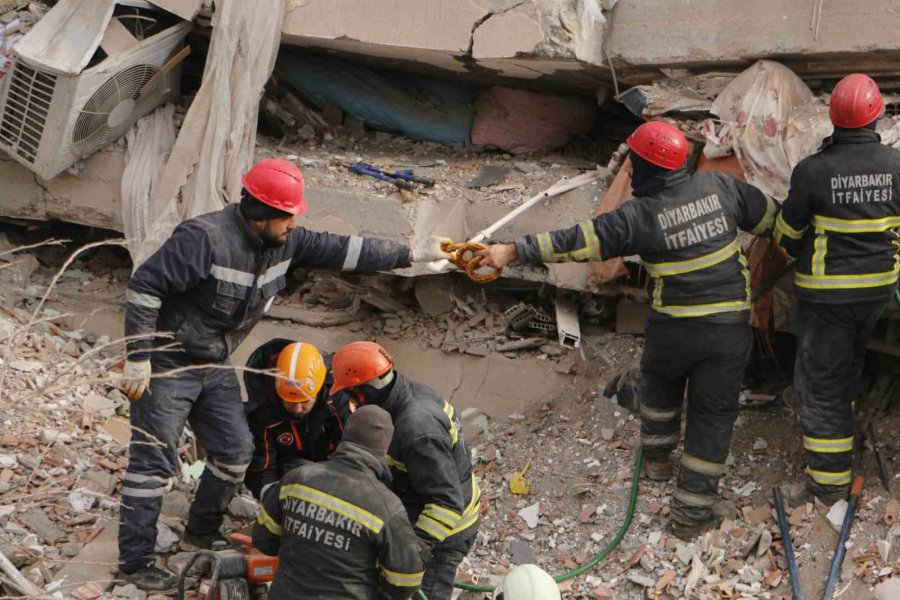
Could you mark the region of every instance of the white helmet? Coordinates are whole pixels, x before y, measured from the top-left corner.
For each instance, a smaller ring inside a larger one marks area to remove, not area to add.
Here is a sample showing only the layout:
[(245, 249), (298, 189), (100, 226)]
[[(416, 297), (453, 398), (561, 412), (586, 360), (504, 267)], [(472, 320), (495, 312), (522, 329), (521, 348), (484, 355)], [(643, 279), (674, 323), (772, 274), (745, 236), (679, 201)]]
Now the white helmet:
[(516, 567), (510, 571), (494, 592), (493, 600), (561, 600), (561, 595), (558, 586), (552, 577), (538, 566), (531, 564), (524, 564)]

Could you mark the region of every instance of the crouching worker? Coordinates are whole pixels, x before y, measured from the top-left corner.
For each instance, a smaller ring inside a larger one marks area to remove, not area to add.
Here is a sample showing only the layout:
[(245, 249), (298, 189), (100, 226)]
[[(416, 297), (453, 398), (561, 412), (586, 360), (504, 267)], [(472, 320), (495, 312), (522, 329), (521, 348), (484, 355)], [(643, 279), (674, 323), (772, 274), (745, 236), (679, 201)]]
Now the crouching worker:
[(402, 502), (385, 486), (390, 480), (389, 469), (383, 461), (393, 434), (391, 415), (374, 405), (358, 409), (347, 422), (343, 440), (326, 462), (306, 464), (291, 471), (280, 481), (267, 489), (252, 536), (254, 545), (263, 553), (279, 556), (279, 568), (268, 594), (269, 600), (295, 600), (315, 598), (342, 600), (406, 599), (417, 591), (422, 581), (423, 569), (419, 542), (409, 522)]
[(358, 406), (377, 405), (391, 413), (395, 429), (386, 458), (393, 475), (392, 489), (401, 499), (417, 534), (425, 543), (431, 555), (426, 562), (422, 590), (430, 600), (450, 600), (457, 568), (471, 548), (478, 530), (480, 506), (480, 491), (472, 471), (471, 456), (452, 405), (426, 385), (411, 381), (394, 370), (394, 361), (384, 348), (373, 342), (355, 342), (339, 349), (334, 355), (332, 363), (334, 378), (333, 394), (345, 389)]
[(636, 198), (620, 208), (568, 229), (525, 236), (510, 244), (492, 245), (475, 256), (481, 265), (502, 268), (516, 261), (528, 264), (574, 261), (599, 261), (619, 256), (639, 254), (652, 281), (649, 291), (651, 302), (640, 374), (641, 441), (646, 475), (653, 480), (668, 480), (672, 473), (670, 454), (678, 444), (685, 386), (688, 394), (685, 441), (680, 471), (671, 506), (674, 533), (687, 539), (720, 522), (725, 505), (718, 500), (718, 483), (725, 470), (734, 423), (738, 414), (740, 386), (752, 350), (750, 279), (747, 260), (740, 246), (739, 228), (760, 236), (770, 232), (776, 212), (774, 201), (752, 186), (721, 173), (690, 174), (685, 167), (688, 143), (678, 128), (662, 122), (650, 122), (639, 126), (628, 139), (634, 168), (633, 185)]
[[(314, 345), (285, 339), (274, 339), (257, 348), (249, 357), (244, 378), (248, 401), (245, 407), (254, 443), (253, 455), (243, 483), (257, 499), (261, 498), (263, 489), (279, 480), (289, 471), (308, 461), (317, 462), (323, 461), (334, 451), (341, 439), (343, 424), (349, 416), (346, 395), (340, 394), (332, 398), (328, 395), (332, 382), (330, 371), (331, 356), (323, 356)], [(260, 373), (260, 370), (275, 370), (275, 375)]]

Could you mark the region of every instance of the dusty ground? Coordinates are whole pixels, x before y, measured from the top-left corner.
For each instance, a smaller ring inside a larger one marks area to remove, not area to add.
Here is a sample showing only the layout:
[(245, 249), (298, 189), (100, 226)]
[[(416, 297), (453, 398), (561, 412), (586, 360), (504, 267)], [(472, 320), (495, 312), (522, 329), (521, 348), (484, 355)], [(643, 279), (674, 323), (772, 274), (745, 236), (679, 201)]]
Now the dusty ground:
[[(555, 575), (578, 566), (609, 543), (623, 520), (630, 490), (638, 420), (601, 393), (607, 377), (640, 358), (641, 338), (610, 333), (602, 324), (585, 326), (584, 361), (578, 353), (531, 350), (516, 358), (495, 351), (484, 357), (443, 350), (448, 330), (496, 335), (499, 324), (482, 317), (472, 327), (460, 328), (474, 318), (458, 307), (442, 318), (424, 316), (407, 303), (408, 315), (367, 308), (361, 320), (324, 330), (281, 320), (261, 324), (260, 336), (283, 334), (337, 344), (367, 336), (381, 339), (411, 367), (417, 358), (443, 367), (412, 374), (444, 390), (462, 410), (485, 496), (482, 535), (460, 572), (460, 579), (494, 582), (516, 562), (535, 561)], [(96, 350), (117, 333), (127, 270), (106, 255), (75, 262), (54, 291), (52, 307), (39, 315), (61, 319), (63, 327), (40, 323), (18, 341), (12, 362), (4, 363), (0, 415), (5, 427), (0, 442), (0, 548), (32, 582), (59, 597), (144, 597), (125, 586), (102, 592), (114, 575), (118, 490), (125, 463), (127, 402), (105, 382), (120, 355), (110, 349)], [(620, 547), (591, 573), (562, 585), (565, 598), (790, 598), (778, 531), (771, 506), (771, 486), (801, 479), (802, 452), (797, 421), (785, 407), (772, 405), (741, 412), (732, 447), (733, 464), (723, 483), (723, 492), (734, 499), (740, 515), (688, 546), (667, 532), (668, 495), (673, 485), (642, 482), (634, 520)], [(882, 519), (891, 496), (879, 487), (872, 465), (838, 589), (842, 598), (873, 598), (873, 585), (900, 571), (893, 552), (884, 561), (876, 542), (893, 539)], [(836, 537), (821, 506), (808, 506), (790, 515), (807, 596), (819, 596)], [(5, 280), (3, 306), (15, 310), (3, 316), (3, 337), (29, 320), (30, 313), (62, 253), (46, 248), (36, 253), (43, 260), (24, 281)], [(181, 530), (194, 481), (181, 479), (167, 498), (160, 541), (170, 546)], [(525, 394), (461, 387), (480, 368), (484, 379), (501, 372), (501, 385), (515, 387), (516, 374), (549, 381)], [(333, 287), (296, 288), (284, 301), (328, 315), (345, 299), (323, 293)], [(510, 299), (510, 291), (481, 298), (463, 288), (457, 292), (466, 305), (496, 315)], [(900, 442), (896, 409), (876, 427), (887, 456), (893, 459)], [(250, 522), (254, 504), (242, 499), (233, 505), (227, 527), (236, 529)], [(509, 478), (531, 460), (528, 495), (510, 494)], [(538, 523), (531, 528), (519, 513), (538, 503)], [(65, 369), (66, 384), (48, 391), (46, 386)], [(198, 459), (187, 443), (182, 455), (188, 468)], [(169, 566), (175, 569), (187, 555), (169, 554)], [(75, 308), (79, 314), (62, 318), (52, 310)], [(319, 301), (305, 297), (318, 289)], [(97, 581), (98, 591), (84, 586)]]

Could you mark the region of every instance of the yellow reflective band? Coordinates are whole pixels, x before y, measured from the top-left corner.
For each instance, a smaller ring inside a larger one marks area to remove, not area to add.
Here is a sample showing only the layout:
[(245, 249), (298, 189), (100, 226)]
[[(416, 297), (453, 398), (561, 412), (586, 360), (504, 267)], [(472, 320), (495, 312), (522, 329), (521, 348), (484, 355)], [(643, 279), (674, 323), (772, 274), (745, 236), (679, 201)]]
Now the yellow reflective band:
[(386, 582), (396, 587), (417, 587), (421, 585), (424, 576), (424, 572), (412, 573), (401, 573), (390, 570), (382, 566), (381, 569), (382, 574)]
[(714, 505), (717, 497), (714, 495), (703, 494), (690, 492), (679, 487), (676, 487), (672, 493), (672, 497), (689, 506), (702, 507), (709, 507)]
[(724, 464), (716, 463), (704, 460), (687, 454), (683, 454), (681, 460), (682, 466), (692, 471), (699, 473), (703, 475), (715, 477), (723, 475), (726, 471), (728, 467)]
[(777, 211), (777, 206), (773, 199), (769, 196), (765, 194), (766, 204), (766, 211), (764, 215), (757, 225), (752, 229), (751, 234), (759, 236), (772, 229), (775, 219), (775, 215)]
[(590, 219), (579, 224), (583, 236), (585, 241), (585, 246), (580, 249), (572, 251), (570, 254), (571, 259), (581, 262), (592, 261), (601, 261), (600, 244), (599, 238), (597, 237), (593, 222)]
[(664, 284), (664, 279), (660, 277), (654, 279), (654, 286), (653, 297), (651, 306), (655, 307), (662, 306), (662, 296)]
[(366, 510), (337, 497), (301, 484), (291, 484), (281, 488), (279, 499), (283, 500), (287, 498), (297, 498), (332, 511), (360, 524), (378, 535), (383, 529), (383, 520)]
[(658, 277), (682, 274), (687, 273), (709, 267), (722, 262), (741, 250), (738, 238), (737, 237), (723, 247), (708, 254), (693, 259), (681, 261), (655, 264), (646, 262), (643, 263), (649, 274), (654, 277)]
[(652, 408), (642, 404), (640, 407), (640, 414), (642, 418), (657, 422), (668, 422), (679, 418), (681, 414), (681, 409), (663, 410)]
[(859, 274), (811, 275), (800, 273), (795, 273), (795, 284), (800, 287), (812, 289), (846, 289), (867, 288), (891, 285), (896, 283), (900, 270), (896, 269), (881, 273)]
[(428, 516), (452, 528), (457, 525), (462, 516), (453, 510), (431, 503), (425, 505), (423, 512), (424, 513), (428, 514)]
[(424, 513), (421, 513), (418, 518), (415, 527), (423, 531), (436, 539), (440, 542), (450, 535), (451, 529), (436, 521)]
[(817, 228), (814, 243), (814, 251), (811, 263), (811, 270), (813, 275), (818, 276), (825, 276), (825, 256), (827, 252), (827, 243), (828, 239), (827, 234)]
[(257, 520), (259, 524), (264, 526), (268, 531), (274, 535), (279, 536), (283, 535), (283, 529), (267, 512), (261, 505)]
[(803, 436), (804, 448), (809, 451), (821, 453), (834, 453), (851, 452), (853, 449), (853, 436), (849, 437), (837, 439), (822, 439)]
[(707, 304), (676, 306), (654, 306), (652, 310), (675, 317), (697, 317), (728, 312), (739, 312), (749, 310), (751, 306), (750, 301), (746, 300), (740, 301), (731, 301)]
[(553, 253), (552, 248), (552, 242), (548, 233), (541, 233), (536, 235), (536, 240), (538, 244), (542, 260), (545, 263), (551, 262), (551, 258)]
[(389, 455), (386, 455), (383, 460), (390, 468), (395, 468), (403, 472), (409, 472), (405, 464), (397, 460), (393, 457)]
[(455, 421), (455, 411), (451, 404), (444, 400), (444, 405), (443, 410), (449, 420), (449, 430), (453, 447), (458, 443), (459, 431)]
[(471, 499), (463, 513), (461, 521), (457, 525), (451, 532), (451, 536), (467, 529), (477, 522), (479, 518), (481, 506), (480, 502), (481, 496), (481, 491), (474, 474), (471, 478), (472, 484), (471, 495)]
[(668, 434), (640, 434), (641, 446), (649, 447), (677, 445), (680, 439), (680, 432), (678, 431)]
[(802, 239), (803, 235), (807, 228), (805, 227), (801, 230), (797, 230), (786, 223), (783, 217), (783, 212), (779, 212), (776, 218), (774, 230), (777, 242), (780, 242), (782, 236), (785, 235), (791, 239), (798, 240)]
[(749, 269), (749, 262), (744, 253), (740, 251), (738, 259), (742, 269), (742, 274), (745, 279), (745, 297), (749, 303), (751, 299), (751, 277)]
[(851, 471), (849, 470), (841, 472), (831, 472), (817, 471), (807, 467), (806, 472), (813, 480), (815, 482), (822, 485), (848, 485), (851, 481)]
[(813, 215), (812, 222), (815, 227), (826, 230), (843, 233), (873, 233), (882, 232), (895, 227), (900, 227), (900, 216), (891, 216), (878, 219), (860, 219), (850, 220), (818, 215)]
[(535, 234), (543, 263), (549, 263), (568, 262), (573, 260), (581, 262), (602, 260), (600, 248), (600, 241), (597, 235), (592, 221), (588, 220), (579, 224), (584, 240), (584, 246), (570, 252), (556, 253), (550, 232)]

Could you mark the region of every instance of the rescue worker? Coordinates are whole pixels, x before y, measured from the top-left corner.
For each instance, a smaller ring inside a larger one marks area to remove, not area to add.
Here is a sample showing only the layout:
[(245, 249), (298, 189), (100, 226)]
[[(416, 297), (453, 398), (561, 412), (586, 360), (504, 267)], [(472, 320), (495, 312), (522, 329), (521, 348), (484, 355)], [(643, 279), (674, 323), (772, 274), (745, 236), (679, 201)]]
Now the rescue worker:
[[(128, 581), (145, 590), (169, 589), (177, 582), (173, 574), (156, 566), (153, 555), (157, 521), (167, 483), (177, 472), (177, 444), (186, 422), (190, 422), (208, 457), (189, 515), (183, 541), (185, 546), (208, 548), (228, 544), (219, 530), (224, 512), (251, 460), (253, 445), (235, 373), (229, 367), (228, 358), (272, 304), (275, 294), (285, 286), (287, 271), (298, 267), (370, 272), (409, 266), (411, 260), (429, 260), (442, 255), (434, 237), (412, 252), (406, 245), (384, 240), (311, 231), (296, 225), (294, 218), (307, 212), (302, 174), (292, 162), (268, 158), (254, 165), (242, 178), (243, 190), (240, 202), (181, 223), (160, 249), (136, 269), (128, 285), (125, 322), (128, 356), (120, 383), (132, 402), (130, 416), (133, 434), (129, 463), (123, 483), (119, 543), (121, 571)], [(180, 347), (178, 352), (162, 348), (173, 341)], [(158, 333), (171, 332), (174, 340), (162, 338)]]
[(497, 244), (477, 253), (476, 264), (502, 268), (516, 261), (527, 264), (601, 260), (639, 254), (651, 279), (649, 294), (651, 300), (640, 378), (641, 439), (646, 477), (663, 481), (672, 477), (671, 452), (679, 442), (682, 407), (687, 384), (687, 422), (681, 468), (670, 507), (675, 534), (689, 539), (722, 519), (717, 491), (719, 479), (725, 470), (733, 426), (738, 413), (741, 380), (751, 352), (752, 338), (749, 322), (750, 280), (747, 261), (739, 243), (738, 228), (760, 235), (769, 233), (777, 210), (774, 201), (750, 185), (718, 172), (689, 174), (685, 168), (688, 141), (673, 125), (656, 121), (640, 125), (627, 140), (632, 153), (634, 199), (617, 209), (571, 228), (521, 237), (512, 244)]
[(313, 598), (344, 600), (406, 599), (416, 592), (422, 582), (423, 572), (420, 543), (409, 522), (402, 503), (386, 486), (390, 479), (390, 470), (383, 461), (393, 433), (390, 415), (378, 406), (363, 406), (352, 415), (346, 425), (343, 440), (326, 462), (309, 463), (291, 471), (280, 481), (266, 491), (252, 535), (254, 545), (263, 553), (279, 557), (279, 567), (268, 593), (269, 600), (305, 600)]
[[(317, 348), (311, 344), (284, 339), (274, 339), (260, 346), (249, 357), (244, 379), (248, 399), (245, 408), (254, 443), (253, 456), (244, 478), (244, 484), (256, 498), (260, 498), (265, 487), (276, 482), (289, 471), (309, 461), (318, 462), (325, 460), (340, 442), (344, 423), (350, 415), (345, 394), (330, 397), (328, 393), (333, 382), (330, 373), (331, 356), (323, 357)], [(275, 375), (258, 372), (275, 369)]]
[(798, 301), (796, 317), (798, 344), (794, 376), (794, 396), (803, 429), (807, 464), (805, 490), (790, 502), (801, 502), (813, 495), (828, 505), (846, 496), (850, 488), (854, 429), (852, 400), (858, 392), (866, 346), (877, 320), (895, 289), (898, 276), (898, 229), (900, 225), (900, 152), (882, 144), (874, 127), (885, 106), (877, 84), (864, 74), (852, 74), (838, 82), (831, 96), (830, 116), (835, 133), (825, 140), (819, 152), (802, 160), (793, 170), (789, 194), (776, 220), (774, 237), (797, 261), (795, 284)]
[(352, 403), (360, 406), (377, 405), (389, 412), (393, 419), (395, 432), (385, 459), (393, 475), (392, 489), (401, 499), (418, 536), (425, 542), (427, 556), (422, 589), (429, 600), (450, 600), (457, 567), (469, 551), (475, 539), (479, 525), (480, 491), (472, 471), (470, 451), (465, 442), (453, 407), (428, 386), (410, 380), (394, 370), (394, 359), (379, 344), (363, 341), (343, 346), (333, 356), (332, 366), (334, 381), (331, 392), (349, 391)]

